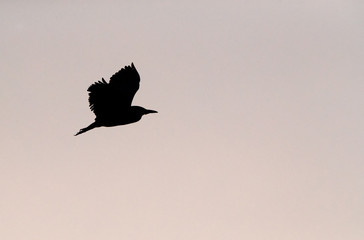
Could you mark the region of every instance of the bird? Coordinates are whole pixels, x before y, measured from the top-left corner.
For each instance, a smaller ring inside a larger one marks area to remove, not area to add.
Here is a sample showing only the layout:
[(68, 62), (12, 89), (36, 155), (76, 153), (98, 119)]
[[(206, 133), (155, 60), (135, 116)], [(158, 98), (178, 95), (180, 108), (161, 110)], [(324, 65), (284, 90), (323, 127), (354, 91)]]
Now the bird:
[(144, 108), (140, 106), (132, 106), (132, 101), (139, 88), (140, 78), (139, 73), (132, 62), (131, 65), (127, 66), (116, 72), (110, 79), (108, 84), (103, 77), (101, 81), (94, 82), (87, 90), (89, 93), (89, 107), (96, 117), (93, 123), (86, 127), (79, 130), (74, 136), (81, 134), (98, 127), (110, 127), (129, 124), (137, 122), (145, 115), (152, 113), (157, 113), (157, 111)]

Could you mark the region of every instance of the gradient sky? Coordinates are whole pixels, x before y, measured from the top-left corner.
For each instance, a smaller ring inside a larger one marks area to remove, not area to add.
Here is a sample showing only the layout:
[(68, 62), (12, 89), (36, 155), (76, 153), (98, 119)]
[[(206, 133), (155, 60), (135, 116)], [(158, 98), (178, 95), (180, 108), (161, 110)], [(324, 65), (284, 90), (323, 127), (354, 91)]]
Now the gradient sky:
[[(9, 240), (219, 240), (223, 239), (272, 240), (364, 240), (364, 67), (364, 5), (362, 0), (319, 0), (291, 1), (251, 0), (115, 1), (40, 1), (3, 0), (0, 4), (1, 149), (0, 154), (0, 239)], [(141, 85), (133, 104), (157, 110), (158, 114), (148, 115), (136, 124), (111, 128), (98, 128), (77, 137), (72, 135), (93, 121), (94, 115), (88, 108), (87, 86), (103, 77), (107, 79), (118, 70), (133, 61), (141, 76)]]

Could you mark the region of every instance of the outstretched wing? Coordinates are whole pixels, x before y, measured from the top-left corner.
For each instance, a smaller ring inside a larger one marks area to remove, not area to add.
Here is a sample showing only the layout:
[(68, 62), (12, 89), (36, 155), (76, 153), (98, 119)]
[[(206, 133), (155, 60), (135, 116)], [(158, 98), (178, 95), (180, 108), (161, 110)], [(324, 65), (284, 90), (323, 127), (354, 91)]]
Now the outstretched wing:
[(114, 115), (115, 111), (119, 111), (126, 108), (130, 107), (135, 94), (139, 88), (140, 77), (133, 63), (132, 62), (131, 66), (126, 66), (112, 76), (109, 83), (104, 80), (96, 82), (88, 88), (89, 94), (89, 102), (90, 108), (95, 114), (98, 117)]
[(131, 66), (126, 66), (116, 73), (110, 78), (110, 87), (111, 87), (116, 90), (119, 97), (120, 102), (123, 106), (130, 107), (135, 94), (139, 88), (140, 78), (140, 77), (133, 63), (131, 63)]

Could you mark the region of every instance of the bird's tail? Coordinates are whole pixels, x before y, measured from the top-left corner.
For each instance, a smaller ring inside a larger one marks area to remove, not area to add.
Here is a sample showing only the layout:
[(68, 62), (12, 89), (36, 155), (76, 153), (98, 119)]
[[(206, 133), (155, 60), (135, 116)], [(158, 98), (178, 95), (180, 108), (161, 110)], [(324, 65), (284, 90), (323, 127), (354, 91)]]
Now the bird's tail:
[(88, 127), (80, 129), (79, 132), (78, 132), (73, 136), (76, 136), (83, 133), (88, 131), (94, 128), (98, 127), (100, 126), (96, 124), (96, 122), (93, 123), (88, 126)]

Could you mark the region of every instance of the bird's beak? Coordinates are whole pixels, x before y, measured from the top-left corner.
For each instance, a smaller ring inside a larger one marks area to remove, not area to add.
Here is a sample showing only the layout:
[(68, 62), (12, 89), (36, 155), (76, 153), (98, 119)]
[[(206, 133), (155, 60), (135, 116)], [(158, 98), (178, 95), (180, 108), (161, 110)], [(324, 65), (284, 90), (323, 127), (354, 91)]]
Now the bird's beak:
[(157, 111), (153, 110), (149, 110), (147, 109), (145, 113), (145, 114), (154, 113), (159, 113)]

